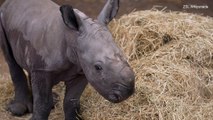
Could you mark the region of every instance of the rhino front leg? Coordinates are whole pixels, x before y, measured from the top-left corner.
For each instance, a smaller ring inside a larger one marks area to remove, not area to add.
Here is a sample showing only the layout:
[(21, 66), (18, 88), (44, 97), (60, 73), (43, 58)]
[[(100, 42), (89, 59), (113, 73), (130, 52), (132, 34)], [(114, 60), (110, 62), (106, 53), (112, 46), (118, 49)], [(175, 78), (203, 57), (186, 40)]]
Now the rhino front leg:
[(72, 80), (68, 81), (65, 82), (66, 86), (66, 91), (64, 101), (64, 108), (65, 116), (65, 120), (79, 120), (83, 119), (79, 116), (80, 106), (80, 97), (86, 86), (88, 82), (87, 81), (86, 77), (84, 76), (78, 76), (78, 77)]
[(50, 113), (51, 109), (53, 105), (52, 89), (53, 85), (51, 79), (51, 74), (46, 72), (35, 72), (31, 73), (31, 82), (32, 86), (33, 100), (33, 115), (31, 119), (32, 120), (48, 120), (48, 117)]

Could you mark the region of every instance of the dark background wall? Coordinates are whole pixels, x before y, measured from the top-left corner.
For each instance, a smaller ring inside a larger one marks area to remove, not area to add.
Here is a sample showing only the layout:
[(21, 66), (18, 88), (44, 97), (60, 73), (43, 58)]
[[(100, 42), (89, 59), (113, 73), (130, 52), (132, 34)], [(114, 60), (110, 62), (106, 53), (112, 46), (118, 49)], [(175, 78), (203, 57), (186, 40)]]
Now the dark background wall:
[[(213, 1), (211, 0), (120, 0), (121, 2), (120, 8), (119, 15), (122, 15), (130, 12), (134, 10), (144, 10), (153, 8), (153, 6), (154, 6), (159, 9), (161, 9), (165, 7), (168, 9), (166, 10), (184, 11), (188, 12), (201, 13), (205, 15), (213, 16)], [(102, 7), (106, 0), (51, 0), (61, 5), (62, 4), (69, 4), (76, 8), (77, 8), (83, 11), (87, 14), (93, 17), (97, 15)], [(4, 0), (0, 0), (0, 4), (3, 3)]]

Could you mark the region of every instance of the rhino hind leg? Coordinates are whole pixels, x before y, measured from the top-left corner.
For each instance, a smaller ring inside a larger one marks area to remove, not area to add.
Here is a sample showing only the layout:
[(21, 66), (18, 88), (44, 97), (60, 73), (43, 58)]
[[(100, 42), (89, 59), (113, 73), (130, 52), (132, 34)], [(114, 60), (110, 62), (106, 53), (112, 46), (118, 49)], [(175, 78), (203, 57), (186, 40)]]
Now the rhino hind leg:
[(32, 112), (32, 98), (29, 90), (26, 76), (24, 72), (20, 66), (14, 61), (11, 61), (6, 59), (6, 60), (8, 64), (11, 77), (13, 82), (15, 93), (15, 95), (14, 100), (11, 101), (8, 106), (7, 110), (11, 112), (12, 114), (17, 116), (21, 116), (29, 112)]
[(20, 102), (16, 100), (13, 100), (8, 104), (7, 109), (7, 110), (11, 112), (12, 114), (13, 115), (18, 116), (22, 116), (26, 114), (27, 113), (32, 113), (32, 102), (29, 101), (24, 103), (22, 102)]
[(0, 47), (1, 47), (6, 61), (8, 65), (11, 77), (14, 87), (15, 93), (14, 100), (12, 100), (9, 104), (7, 108), (8, 111), (12, 112), (13, 115), (19, 116), (23, 115), (28, 112), (32, 112), (32, 101), (30, 93), (28, 86), (27, 79), (25, 74), (23, 70), (17, 63), (13, 55), (12, 50), (7, 39), (5, 32), (1, 24), (0, 26)]

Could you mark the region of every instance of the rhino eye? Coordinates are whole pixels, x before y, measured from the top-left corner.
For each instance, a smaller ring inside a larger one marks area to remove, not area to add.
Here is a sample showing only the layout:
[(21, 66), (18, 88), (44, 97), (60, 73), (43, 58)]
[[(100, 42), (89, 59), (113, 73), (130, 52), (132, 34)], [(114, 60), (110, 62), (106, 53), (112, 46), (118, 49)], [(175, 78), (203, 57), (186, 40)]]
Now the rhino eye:
[(102, 70), (102, 67), (99, 65), (95, 65), (95, 69), (98, 71)]

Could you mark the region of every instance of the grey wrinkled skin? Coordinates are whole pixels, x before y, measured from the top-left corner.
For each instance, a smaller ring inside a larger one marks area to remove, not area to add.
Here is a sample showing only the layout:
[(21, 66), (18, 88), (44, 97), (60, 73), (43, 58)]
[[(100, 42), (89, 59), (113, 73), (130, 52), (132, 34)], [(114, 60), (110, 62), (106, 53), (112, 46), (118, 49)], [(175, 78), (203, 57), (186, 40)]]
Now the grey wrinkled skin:
[[(65, 81), (66, 89), (64, 103), (65, 120), (74, 120), (81, 119), (78, 114), (80, 107), (80, 97), (88, 82), (106, 99), (114, 103), (120, 102), (126, 99), (134, 93), (134, 82), (135, 78), (132, 70), (125, 59), (121, 51), (114, 42), (112, 36), (107, 27), (107, 24), (116, 16), (119, 6), (119, 0), (108, 0), (103, 9), (97, 18), (97, 20), (93, 20), (80, 11), (68, 5), (59, 6), (51, 1), (49, 0), (6, 0), (0, 9), (1, 26), (0, 27), (0, 44), (6, 60), (8, 64), (15, 90), (15, 94), (14, 98), (8, 106), (8, 110), (13, 114), (19, 116), (23, 115), (28, 112), (33, 112), (31, 120), (47, 120), (53, 105), (52, 87), (61, 81)], [(29, 73), (30, 86), (27, 82), (27, 78), (23, 70), (24, 69)]]

